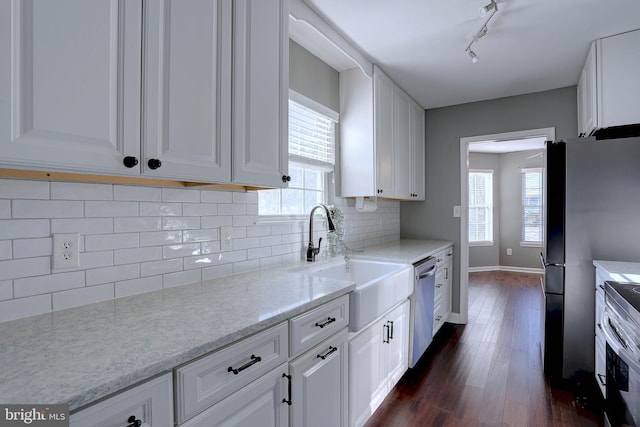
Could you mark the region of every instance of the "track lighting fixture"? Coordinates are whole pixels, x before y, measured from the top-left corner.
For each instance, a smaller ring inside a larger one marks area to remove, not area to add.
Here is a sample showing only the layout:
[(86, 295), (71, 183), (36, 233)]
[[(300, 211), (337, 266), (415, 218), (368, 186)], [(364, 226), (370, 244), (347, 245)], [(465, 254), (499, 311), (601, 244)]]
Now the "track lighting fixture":
[(491, 2), (480, 9), (480, 17), (484, 17), (489, 13), (494, 10), (498, 11), (497, 10), (497, 4), (495, 0), (491, 0)]
[(488, 24), (498, 10), (498, 6), (496, 0), (491, 0), (491, 2), (480, 9), (480, 14), (482, 17), (486, 17), (484, 24), (480, 28), (474, 35), (472, 39), (466, 47), (465, 52), (467, 52), (473, 63), (477, 63), (479, 58), (479, 57), (471, 48), (473, 44), (477, 42), (487, 34), (488, 30)]

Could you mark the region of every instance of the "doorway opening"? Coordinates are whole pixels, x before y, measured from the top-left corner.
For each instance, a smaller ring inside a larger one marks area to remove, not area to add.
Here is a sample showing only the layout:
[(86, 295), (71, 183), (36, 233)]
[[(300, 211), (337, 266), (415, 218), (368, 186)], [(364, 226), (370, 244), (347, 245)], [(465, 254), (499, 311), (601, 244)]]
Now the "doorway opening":
[[(518, 161), (520, 166), (540, 162), (544, 168), (545, 153), (545, 142), (555, 140), (555, 128), (545, 128), (461, 138), (460, 143), (461, 179), (460, 264), (460, 323), (466, 323), (468, 319), (468, 286), (470, 237), (469, 232), (470, 209), (469, 200), (469, 181), (470, 165), (470, 153), (501, 153), (524, 152), (524, 161)], [(497, 260), (495, 265), (487, 266), (487, 269), (501, 269), (499, 257), (513, 256), (513, 247), (501, 247), (499, 230), (500, 222), (495, 220), (495, 216), (491, 218), (491, 227), (486, 213), (499, 214), (495, 204), (477, 203), (481, 199), (473, 201), (474, 226), (480, 227), (472, 231), (475, 247), (492, 248), (479, 257), (486, 256), (488, 252)], [(541, 231), (536, 229), (534, 220), (529, 227), (520, 226), (529, 213), (529, 220), (534, 219), (533, 210), (524, 208), (525, 201), (523, 195), (521, 214), (510, 222), (517, 222), (521, 231), (518, 237), (517, 248), (523, 248), (522, 252), (541, 249), (545, 242), (533, 242), (528, 246), (527, 240), (535, 240), (534, 233)], [(492, 180), (482, 176), (482, 172), (487, 173), (492, 172), (490, 167), (477, 167), (479, 188), (488, 182), (498, 179), (494, 171)], [(537, 168), (528, 168), (521, 166), (521, 173), (532, 172)], [(515, 185), (524, 187), (525, 177), (521, 177)], [(483, 222), (490, 229), (483, 229)], [(520, 271), (534, 271), (525, 268)], [(508, 248), (511, 255), (506, 255)], [(474, 268), (475, 272), (482, 270)], [(518, 271), (516, 267), (511, 271)], [(494, 188), (498, 187), (493, 182)]]

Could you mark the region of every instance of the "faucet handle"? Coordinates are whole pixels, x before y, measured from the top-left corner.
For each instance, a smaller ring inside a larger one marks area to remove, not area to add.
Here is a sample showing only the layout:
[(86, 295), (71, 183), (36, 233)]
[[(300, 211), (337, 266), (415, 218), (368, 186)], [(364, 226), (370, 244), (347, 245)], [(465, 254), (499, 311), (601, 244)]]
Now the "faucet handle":
[(316, 248), (314, 248), (314, 253), (315, 255), (319, 254), (321, 245), (322, 237), (319, 238), (318, 247)]

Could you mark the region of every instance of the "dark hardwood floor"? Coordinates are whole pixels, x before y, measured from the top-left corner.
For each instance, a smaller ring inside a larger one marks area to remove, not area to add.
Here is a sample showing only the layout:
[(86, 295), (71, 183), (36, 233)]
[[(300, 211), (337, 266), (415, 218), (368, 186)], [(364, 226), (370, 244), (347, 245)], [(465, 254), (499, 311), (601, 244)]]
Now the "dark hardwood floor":
[(469, 282), (469, 321), (467, 325), (445, 324), (428, 350), (416, 366), (405, 375), (367, 423), (365, 427), (458, 426), (602, 426), (597, 406), (564, 387), (550, 384), (542, 373), (540, 351), (541, 301), (539, 275), (505, 272), (470, 273)]

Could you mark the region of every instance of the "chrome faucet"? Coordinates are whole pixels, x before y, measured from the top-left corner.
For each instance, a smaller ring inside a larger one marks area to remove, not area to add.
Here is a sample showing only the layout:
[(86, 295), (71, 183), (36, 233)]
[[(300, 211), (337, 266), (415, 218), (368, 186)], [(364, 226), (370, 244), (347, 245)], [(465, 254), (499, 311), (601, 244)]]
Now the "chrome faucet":
[(329, 232), (335, 232), (335, 227), (331, 219), (331, 216), (328, 208), (323, 204), (318, 204), (311, 209), (309, 220), (309, 239), (306, 258), (308, 262), (315, 262), (315, 257), (320, 251), (320, 247), (322, 238), (319, 239), (318, 247), (316, 248), (314, 247), (313, 238), (313, 217), (315, 210), (322, 207), (325, 211), (326, 215), (328, 224)]

